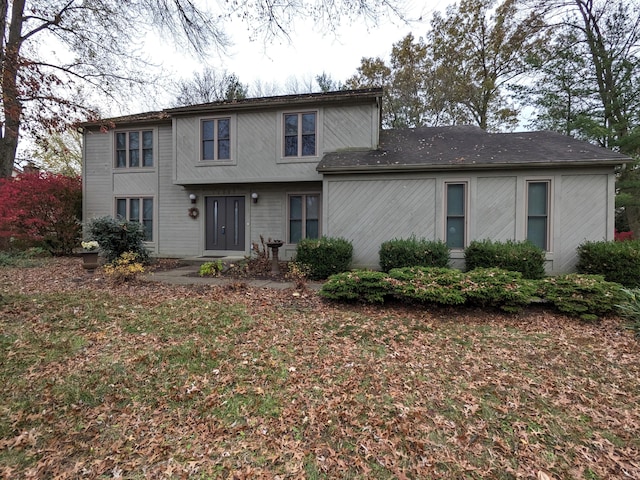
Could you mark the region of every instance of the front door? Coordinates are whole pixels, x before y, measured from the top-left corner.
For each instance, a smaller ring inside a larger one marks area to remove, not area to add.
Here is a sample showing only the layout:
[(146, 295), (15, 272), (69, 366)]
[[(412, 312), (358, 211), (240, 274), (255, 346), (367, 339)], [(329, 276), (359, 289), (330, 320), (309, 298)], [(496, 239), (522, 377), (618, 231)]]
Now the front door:
[(218, 250), (245, 251), (245, 200), (244, 196), (214, 196), (205, 198), (206, 230), (206, 250)]

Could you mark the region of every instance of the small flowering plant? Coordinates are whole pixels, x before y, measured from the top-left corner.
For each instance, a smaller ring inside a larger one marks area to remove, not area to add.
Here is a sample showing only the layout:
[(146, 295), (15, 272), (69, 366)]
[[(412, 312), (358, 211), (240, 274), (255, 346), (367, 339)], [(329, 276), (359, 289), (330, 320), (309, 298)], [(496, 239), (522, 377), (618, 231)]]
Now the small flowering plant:
[(97, 241), (90, 241), (84, 242), (84, 240), (81, 244), (82, 248), (87, 251), (93, 251), (99, 248), (99, 245)]

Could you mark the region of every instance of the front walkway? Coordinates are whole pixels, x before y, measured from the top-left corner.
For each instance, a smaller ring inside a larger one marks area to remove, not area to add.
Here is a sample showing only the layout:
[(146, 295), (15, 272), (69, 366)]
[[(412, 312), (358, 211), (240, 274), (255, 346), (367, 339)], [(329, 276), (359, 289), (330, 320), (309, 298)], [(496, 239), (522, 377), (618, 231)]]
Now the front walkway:
[[(284, 281), (265, 279), (238, 278), (220, 277), (202, 277), (198, 275), (199, 265), (195, 264), (168, 270), (147, 273), (144, 278), (148, 280), (180, 285), (224, 285), (241, 282), (256, 288), (266, 288), (283, 289), (294, 288), (294, 283)], [(308, 281), (307, 288), (314, 290), (318, 290), (322, 287), (322, 282), (316, 282)]]

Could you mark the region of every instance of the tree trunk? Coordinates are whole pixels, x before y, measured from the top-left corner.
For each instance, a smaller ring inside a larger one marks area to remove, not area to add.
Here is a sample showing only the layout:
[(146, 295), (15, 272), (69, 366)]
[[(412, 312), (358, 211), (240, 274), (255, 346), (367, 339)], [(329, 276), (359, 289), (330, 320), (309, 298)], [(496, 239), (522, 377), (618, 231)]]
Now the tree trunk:
[[(12, 5), (11, 20), (9, 27), (9, 33), (6, 43), (2, 45), (2, 75), (1, 79), (2, 89), (2, 105), (5, 123), (0, 126), (0, 178), (10, 178), (15, 161), (22, 113), (22, 107), (17, 86), (18, 71), (20, 67), (20, 49), (22, 45), (22, 35), (23, 13), (25, 5), (25, 0), (15, 0)], [(6, 28), (6, 20), (3, 24)]]

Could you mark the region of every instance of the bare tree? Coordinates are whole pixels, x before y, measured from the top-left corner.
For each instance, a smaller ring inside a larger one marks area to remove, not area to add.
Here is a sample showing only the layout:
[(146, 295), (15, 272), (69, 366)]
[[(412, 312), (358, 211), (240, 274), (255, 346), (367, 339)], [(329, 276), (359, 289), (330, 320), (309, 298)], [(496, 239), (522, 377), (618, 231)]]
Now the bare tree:
[(248, 90), (248, 86), (242, 84), (236, 75), (225, 70), (219, 71), (211, 67), (207, 67), (201, 72), (196, 72), (191, 79), (182, 80), (174, 84), (175, 94), (175, 99), (172, 106), (183, 106), (204, 103), (209, 103), (224, 100), (239, 100), (247, 97)]

